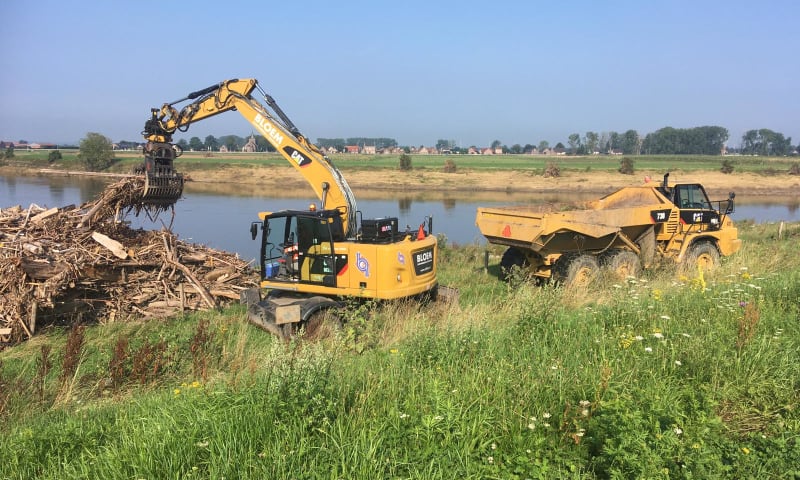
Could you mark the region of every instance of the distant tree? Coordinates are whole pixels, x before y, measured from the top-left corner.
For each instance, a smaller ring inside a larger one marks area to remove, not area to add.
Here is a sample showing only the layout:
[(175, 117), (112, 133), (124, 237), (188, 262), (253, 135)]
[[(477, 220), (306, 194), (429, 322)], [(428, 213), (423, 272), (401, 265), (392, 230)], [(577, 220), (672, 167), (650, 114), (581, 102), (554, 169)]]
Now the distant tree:
[(515, 144), (510, 147), (509, 152), (513, 154), (518, 154), (522, 153), (522, 146), (519, 144)]
[(628, 157), (624, 157), (621, 161), (618, 171), (623, 174), (630, 175), (634, 175), (634, 161)]
[(456, 142), (453, 140), (438, 139), (436, 144), (436, 148), (440, 151), (444, 150), (448, 150), (452, 151), (455, 148)]
[(767, 129), (761, 129), (757, 130), (750, 130), (745, 133), (742, 138), (742, 154), (780, 156), (791, 154), (791, 137), (786, 138), (783, 134)]
[[(274, 152), (276, 151), (272, 144), (268, 142), (265, 137), (260, 136), (256, 136), (256, 147), (257, 151), (262, 152)], [(337, 151), (341, 151), (345, 148), (341, 147), (342, 148), (337, 148)]]
[(4, 159), (9, 159), (14, 157), (14, 147), (13, 145), (9, 145), (6, 149), (3, 155)]
[(177, 142), (178, 148), (179, 146), (181, 150), (188, 151), (189, 149), (189, 144), (185, 139), (181, 139)]
[(590, 132), (586, 132), (584, 139), (584, 144), (586, 148), (586, 153), (591, 154), (598, 151), (599, 139), (599, 135), (595, 132), (588, 131)]
[(637, 155), (639, 154), (640, 145), (639, 140), (639, 136), (636, 130), (627, 130), (622, 136), (622, 143), (621, 147), (624, 154)]
[(502, 142), (498, 140), (494, 140), (491, 144), (491, 147), (493, 150), (500, 146), (501, 146)]
[(523, 153), (528, 153), (532, 152), (535, 147), (534, 145), (529, 144), (525, 144), (523, 148)]
[(400, 170), (407, 171), (412, 170), (412, 157), (406, 154), (402, 154), (399, 159), (399, 166)]
[(60, 151), (58, 150), (53, 150), (49, 152), (48, 157), (48, 163), (54, 163), (54, 162), (62, 159), (62, 155)]
[(733, 172), (734, 171), (734, 167), (733, 163), (730, 159), (727, 159), (723, 160), (722, 165), (720, 171), (725, 174), (729, 174)]
[(555, 148), (560, 149), (565, 149), (565, 147), (562, 142), (558, 142), (555, 147)]
[(189, 143), (189, 149), (193, 151), (200, 151), (205, 149), (204, 146), (203, 142), (201, 141), (199, 137), (194, 136), (190, 138)]
[(204, 144), (205, 149), (208, 150), (214, 151), (218, 150), (219, 146), (218, 140), (212, 135), (208, 135), (205, 139)]
[(113, 163), (114, 158), (113, 145), (110, 139), (99, 133), (89, 132), (86, 137), (80, 143), (78, 157), (84, 164), (89, 171), (99, 171), (105, 169)]
[(560, 166), (555, 162), (548, 162), (543, 173), (543, 177), (548, 178), (555, 178), (560, 177)]
[(568, 144), (570, 145), (570, 149), (572, 154), (577, 154), (578, 150), (581, 145), (581, 139), (579, 133), (574, 133), (569, 135), (568, 140)]
[(545, 150), (549, 148), (549, 142), (544, 140), (539, 142), (538, 147), (539, 152), (541, 153)]

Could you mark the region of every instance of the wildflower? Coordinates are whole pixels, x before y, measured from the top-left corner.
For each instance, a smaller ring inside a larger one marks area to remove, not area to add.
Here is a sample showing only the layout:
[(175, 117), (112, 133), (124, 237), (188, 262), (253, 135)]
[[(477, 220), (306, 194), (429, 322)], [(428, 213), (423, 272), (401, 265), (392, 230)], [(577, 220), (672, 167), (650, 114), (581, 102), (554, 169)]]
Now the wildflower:
[(491, 445), (491, 449), (494, 450), (496, 450), (497, 446), (496, 443), (492, 443)]
[(740, 301), (739, 303), (739, 307), (743, 308), (747, 306), (748, 304), (748, 302), (746, 301)]
[(686, 333), (681, 333), (682, 336), (686, 338), (690, 338), (691, 336), (690, 334)]
[(663, 334), (659, 332), (656, 332), (652, 334), (653, 337), (658, 339), (662, 339), (664, 338)]
[(575, 435), (579, 437), (583, 437), (585, 434), (585, 429), (582, 428), (578, 430)]
[(658, 289), (654, 289), (652, 292), (653, 298), (654, 300), (659, 301), (662, 299), (662, 291)]
[(681, 428), (675, 426), (674, 431), (676, 434), (677, 435), (681, 435), (683, 432)]
[(198, 442), (195, 444), (197, 447), (204, 448), (208, 447), (209, 443), (209, 441), (201, 441), (203, 442)]
[(580, 406), (585, 408), (591, 405), (591, 402), (587, 400), (581, 400), (579, 403)]
[(409, 415), (405, 413), (401, 413), (399, 417), (400, 419), (404, 419), (409, 417)]
[(199, 381), (193, 381), (190, 387), (193, 388), (199, 388), (201, 385)]
[(746, 448), (748, 447), (744, 447), (740, 450), (746, 455), (748, 455), (750, 453), (750, 449)]
[(676, 366), (682, 366), (682, 362), (679, 360), (675, 360), (675, 362), (674, 362)]
[(398, 349), (392, 348), (394, 349), (390, 349), (390, 354), (395, 355), (398, 353)]
[(581, 416), (587, 417), (589, 414), (589, 410), (587, 409), (583, 409), (581, 413), (583, 415)]
[(173, 392), (175, 396), (180, 395), (181, 391), (180, 389), (176, 388), (176, 390), (175, 388)]
[(543, 418), (547, 419), (551, 417), (551, 414), (547, 412), (546, 412), (542, 414)]
[(741, 278), (745, 280), (748, 280), (752, 278), (752, 276), (747, 272), (745, 272), (741, 274)]
[(644, 351), (650, 353), (652, 352), (652, 348), (650, 347), (645, 347)]
[(494, 460), (492, 456), (488, 456), (490, 457), (487, 457), (487, 463), (492, 464), (493, 464)]
[(527, 426), (528, 429), (530, 430), (534, 430), (535, 428), (535, 424), (533, 423), (529, 423)]
[(661, 315), (660, 318), (664, 320), (670, 320), (670, 316), (666, 315)]
[(543, 426), (546, 428), (549, 428), (550, 427), (550, 423), (545, 422), (544, 424), (543, 422)]
[(639, 335), (638, 334), (635, 338), (635, 340), (640, 341), (641, 341), (645, 338), (643, 336)]

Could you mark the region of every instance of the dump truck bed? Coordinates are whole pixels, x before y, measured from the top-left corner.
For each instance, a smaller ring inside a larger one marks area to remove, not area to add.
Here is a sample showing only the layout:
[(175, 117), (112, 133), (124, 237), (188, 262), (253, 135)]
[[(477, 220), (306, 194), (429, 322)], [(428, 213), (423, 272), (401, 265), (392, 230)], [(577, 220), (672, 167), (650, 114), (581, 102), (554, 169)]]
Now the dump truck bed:
[(476, 225), (490, 243), (526, 248), (542, 253), (549, 251), (589, 250), (607, 248), (622, 235), (631, 240), (637, 238), (653, 224), (652, 212), (674, 207), (672, 203), (651, 187), (629, 187), (613, 193), (598, 200), (586, 203), (581, 209), (574, 206), (559, 207), (550, 205), (477, 208)]

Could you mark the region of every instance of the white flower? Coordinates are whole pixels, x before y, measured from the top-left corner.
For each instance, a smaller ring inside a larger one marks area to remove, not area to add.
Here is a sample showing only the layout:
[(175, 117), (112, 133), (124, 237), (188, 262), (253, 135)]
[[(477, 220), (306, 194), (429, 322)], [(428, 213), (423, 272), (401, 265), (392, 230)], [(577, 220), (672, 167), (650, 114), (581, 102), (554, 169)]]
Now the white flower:
[(659, 332), (656, 332), (652, 334), (653, 337), (658, 339), (662, 339), (664, 338), (663, 334)]
[(674, 431), (676, 434), (677, 435), (681, 435), (683, 432), (681, 428), (675, 426)]
[(496, 443), (492, 443), (491, 445), (491, 449), (494, 450), (496, 450), (497, 446)]
[(551, 417), (551, 414), (547, 412), (546, 412), (542, 414), (543, 418), (547, 419)]
[(534, 430), (535, 428), (535, 424), (533, 423), (529, 423), (527, 427), (530, 430)]
[(589, 407), (587, 406), (591, 405), (591, 402), (587, 400), (581, 400), (579, 403), (580, 406), (586, 408), (584, 407)]
[(635, 338), (635, 340), (640, 341), (641, 341), (645, 338), (643, 336), (639, 335), (638, 334)]
[(583, 409), (581, 413), (583, 417), (584, 416), (585, 417), (589, 415), (589, 410), (587, 409)]
[(652, 352), (652, 348), (650, 347), (645, 347), (644, 351), (650, 353)]
[(550, 426), (550, 424), (546, 422), (544, 424), (543, 422), (543, 426), (546, 428), (549, 428)]
[(678, 360), (675, 360), (675, 365), (680, 366), (682, 366), (682, 362)]

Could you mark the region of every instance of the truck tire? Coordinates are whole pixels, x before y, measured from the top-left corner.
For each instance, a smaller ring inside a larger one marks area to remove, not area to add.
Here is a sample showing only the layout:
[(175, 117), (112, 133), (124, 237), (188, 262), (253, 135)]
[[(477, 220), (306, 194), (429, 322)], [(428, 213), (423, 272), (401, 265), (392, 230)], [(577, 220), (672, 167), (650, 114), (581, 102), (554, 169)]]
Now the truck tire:
[(599, 271), (599, 264), (596, 257), (588, 254), (571, 253), (562, 255), (555, 264), (553, 277), (556, 282), (568, 287), (584, 287), (590, 284)]
[(503, 280), (508, 280), (510, 277), (515, 266), (519, 269), (525, 269), (527, 265), (527, 260), (522, 251), (514, 247), (509, 247), (502, 255), (500, 263), (501, 271), (500, 275)]
[(690, 246), (684, 259), (684, 265), (687, 270), (695, 269), (699, 267), (704, 271), (710, 271), (720, 264), (720, 254), (716, 247), (713, 243), (706, 241), (700, 241)]
[(601, 265), (608, 270), (611, 274), (619, 279), (624, 279), (628, 277), (632, 277), (636, 278), (641, 274), (642, 266), (639, 256), (631, 250), (614, 249), (605, 253), (601, 258)]

